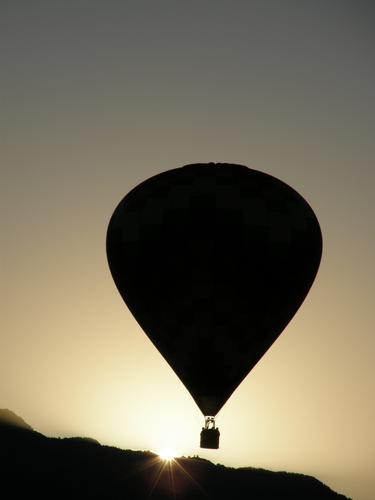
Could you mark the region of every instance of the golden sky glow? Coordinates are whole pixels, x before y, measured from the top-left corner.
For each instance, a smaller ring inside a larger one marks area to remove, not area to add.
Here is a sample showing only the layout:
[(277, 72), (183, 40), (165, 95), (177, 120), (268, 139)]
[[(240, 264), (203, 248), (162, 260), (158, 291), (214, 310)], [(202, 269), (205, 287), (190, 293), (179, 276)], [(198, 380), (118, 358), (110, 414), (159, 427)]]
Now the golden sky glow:
[[(374, 9), (370, 2), (238, 2), (210, 2), (145, 2), (91, 2), (87, 12), (83, 2), (24, 2), (24, 7), (9, 2), (1, 17), (0, 42), (4, 102), (1, 114), (1, 292), (0, 407), (12, 409), (37, 430), (51, 436), (85, 435), (119, 447), (156, 451), (172, 447), (178, 454), (199, 456), (230, 466), (251, 466), (313, 474), (334, 489), (360, 500), (371, 500), (375, 486), (372, 468), (375, 462), (374, 338), (374, 154)], [(221, 432), (219, 451), (198, 449), (203, 418), (193, 400), (131, 316), (115, 288), (106, 262), (105, 237), (108, 221), (119, 200), (138, 183), (161, 171), (191, 163), (210, 161), (240, 163), (276, 176), (301, 193), (312, 206), (321, 224), (324, 239), (323, 258), (315, 284), (295, 318), (222, 409), (216, 420)]]

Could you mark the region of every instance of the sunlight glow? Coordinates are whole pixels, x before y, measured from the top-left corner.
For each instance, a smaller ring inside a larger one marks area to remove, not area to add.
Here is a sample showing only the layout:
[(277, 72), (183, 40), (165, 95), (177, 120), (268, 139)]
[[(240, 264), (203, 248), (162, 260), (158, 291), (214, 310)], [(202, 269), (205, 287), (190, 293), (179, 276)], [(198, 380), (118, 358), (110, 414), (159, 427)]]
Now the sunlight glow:
[(170, 462), (171, 461), (177, 456), (177, 451), (171, 448), (162, 448), (158, 453), (159, 456), (162, 460)]

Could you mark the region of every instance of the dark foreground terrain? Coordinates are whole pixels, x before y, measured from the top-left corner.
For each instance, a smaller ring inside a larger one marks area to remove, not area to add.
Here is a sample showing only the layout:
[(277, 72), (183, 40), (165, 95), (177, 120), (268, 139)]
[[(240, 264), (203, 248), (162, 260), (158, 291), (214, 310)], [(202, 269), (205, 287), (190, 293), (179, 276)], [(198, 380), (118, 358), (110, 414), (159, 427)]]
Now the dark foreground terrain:
[(48, 438), (35, 431), (20, 418), (8, 410), (0, 410), (0, 497), (6, 499), (111, 499), (141, 500), (146, 499), (161, 500), (167, 499), (190, 500), (247, 500), (315, 500), (319, 499), (346, 500), (345, 496), (334, 492), (314, 477), (284, 472), (271, 472), (263, 469), (245, 468), (235, 469), (213, 464), (206, 460), (198, 458), (179, 458), (167, 463), (151, 452), (138, 452), (100, 445), (94, 440), (83, 438)]

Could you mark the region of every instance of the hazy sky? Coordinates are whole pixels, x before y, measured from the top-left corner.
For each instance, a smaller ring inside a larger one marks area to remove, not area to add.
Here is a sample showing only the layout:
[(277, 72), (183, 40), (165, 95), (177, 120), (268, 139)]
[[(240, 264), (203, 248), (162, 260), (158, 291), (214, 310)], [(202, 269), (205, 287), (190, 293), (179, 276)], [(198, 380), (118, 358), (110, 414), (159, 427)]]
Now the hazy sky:
[[(169, 444), (185, 455), (195, 454), (229, 466), (251, 466), (313, 474), (334, 489), (360, 500), (373, 499), (375, 454), (374, 271), (375, 238), (374, 233), (375, 82), (374, 43), (375, 8), (373, 2), (357, 0), (164, 1), (2, 0), (0, 4), (1, 98), (1, 273), (2, 297), (0, 367), (0, 407), (12, 409), (36, 429), (50, 436), (87, 435), (123, 448), (157, 450)], [(203, 419), (192, 398), (135, 322), (115, 288), (106, 262), (105, 239), (107, 224), (116, 204), (133, 186), (156, 173), (190, 163), (211, 161), (240, 163), (271, 174), (290, 184), (308, 200), (320, 220), (324, 241), (323, 260), (314, 286), (296, 317), (219, 413), (217, 421), (222, 434), (220, 451), (199, 450), (199, 434)]]

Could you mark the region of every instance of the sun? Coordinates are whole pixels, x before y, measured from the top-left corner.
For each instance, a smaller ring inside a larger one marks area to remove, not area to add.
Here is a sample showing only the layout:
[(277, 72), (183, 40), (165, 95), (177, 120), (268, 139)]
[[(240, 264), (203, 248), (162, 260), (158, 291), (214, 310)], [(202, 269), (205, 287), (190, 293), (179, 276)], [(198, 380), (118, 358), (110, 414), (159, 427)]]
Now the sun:
[(177, 451), (171, 448), (162, 448), (158, 453), (159, 457), (163, 460), (167, 462), (171, 462), (177, 455)]

